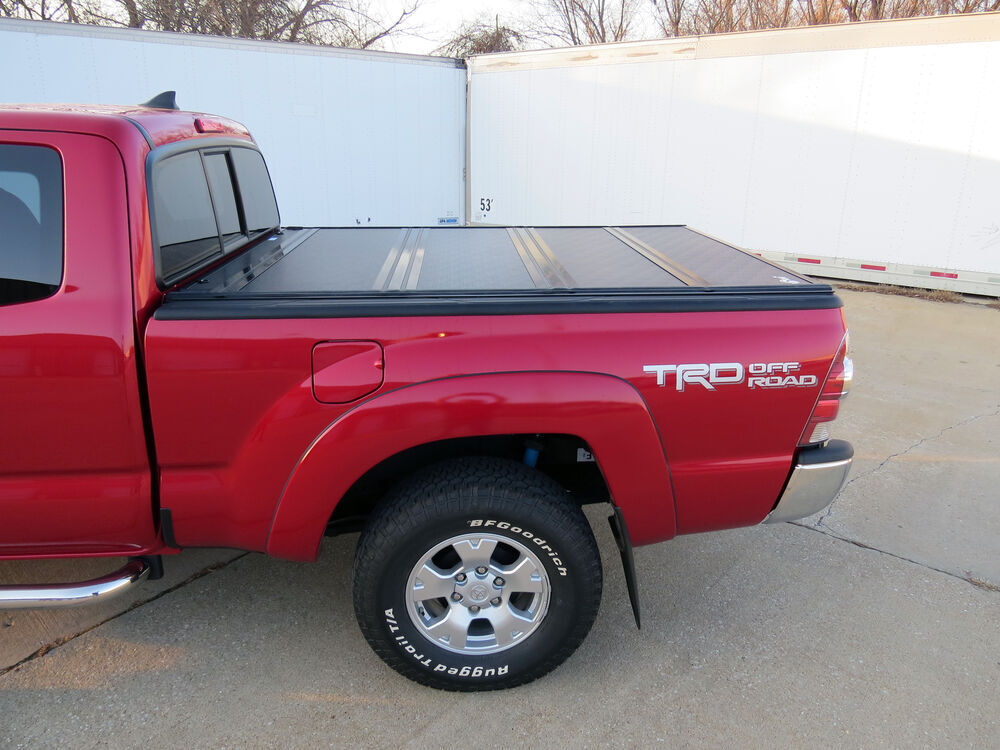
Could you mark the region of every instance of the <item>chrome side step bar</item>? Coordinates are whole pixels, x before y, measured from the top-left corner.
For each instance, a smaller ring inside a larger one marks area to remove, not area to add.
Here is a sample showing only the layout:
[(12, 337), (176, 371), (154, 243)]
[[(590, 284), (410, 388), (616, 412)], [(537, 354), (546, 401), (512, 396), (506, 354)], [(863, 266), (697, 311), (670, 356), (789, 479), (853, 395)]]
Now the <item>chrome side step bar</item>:
[(93, 580), (76, 583), (56, 584), (28, 584), (0, 585), (0, 611), (5, 610), (33, 608), (51, 608), (94, 603), (110, 599), (122, 593), (148, 578), (151, 570), (149, 562), (144, 559), (134, 558), (118, 570)]

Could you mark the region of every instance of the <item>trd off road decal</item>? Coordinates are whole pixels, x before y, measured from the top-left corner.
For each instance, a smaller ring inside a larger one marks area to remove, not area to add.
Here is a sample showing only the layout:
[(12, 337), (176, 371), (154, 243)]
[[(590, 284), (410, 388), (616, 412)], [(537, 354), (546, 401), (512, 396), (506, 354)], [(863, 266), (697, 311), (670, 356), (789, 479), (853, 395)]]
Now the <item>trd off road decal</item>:
[(801, 370), (801, 363), (795, 362), (754, 363), (745, 366), (741, 363), (729, 362), (725, 363), (706, 363), (650, 365), (643, 366), (643, 371), (648, 374), (655, 374), (658, 387), (667, 387), (668, 376), (672, 376), (677, 391), (683, 392), (686, 385), (698, 385), (715, 392), (717, 385), (739, 385), (745, 383), (749, 389), (801, 387), (810, 387), (818, 385), (818, 378), (814, 375), (795, 374)]

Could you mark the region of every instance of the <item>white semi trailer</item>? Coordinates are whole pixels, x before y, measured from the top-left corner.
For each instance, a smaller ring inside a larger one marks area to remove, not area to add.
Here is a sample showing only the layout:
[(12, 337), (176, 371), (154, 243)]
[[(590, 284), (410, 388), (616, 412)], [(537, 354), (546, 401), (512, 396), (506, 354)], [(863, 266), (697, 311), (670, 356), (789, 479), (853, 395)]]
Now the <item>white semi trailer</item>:
[(686, 224), (809, 274), (1000, 295), (1000, 96), (1000, 13), (993, 13), (640, 42), (451, 59), (155, 32), (0, 19), (0, 64), (9, 74), (0, 90), (2, 102), (139, 102), (162, 90), (176, 89), (181, 107), (228, 114), (248, 124), (268, 154), (286, 224), (348, 226), (499, 224), (520, 226)]
[(476, 57), (469, 61), (469, 215), (471, 222), (506, 224), (688, 224), (804, 273), (1000, 295), (1000, 13), (992, 13), (651, 41)]
[(461, 224), (465, 222), (463, 189), (466, 72), (460, 59), (443, 58), (57, 23), (0, 19), (0, 67), (5, 73), (0, 93), (2, 103), (47, 102), (118, 104), (139, 103), (164, 90), (176, 90), (178, 103), (184, 109), (224, 114), (247, 124), (267, 155), (284, 223), (293, 225), (386, 226)]

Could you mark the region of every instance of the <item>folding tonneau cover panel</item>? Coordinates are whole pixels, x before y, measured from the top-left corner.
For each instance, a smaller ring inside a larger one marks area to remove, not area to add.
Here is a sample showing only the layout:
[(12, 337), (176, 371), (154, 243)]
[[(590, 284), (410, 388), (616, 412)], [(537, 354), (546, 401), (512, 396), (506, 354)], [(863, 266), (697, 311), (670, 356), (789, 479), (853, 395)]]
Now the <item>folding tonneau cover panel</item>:
[(742, 288), (811, 285), (811, 281), (729, 245), (682, 226), (647, 226), (639, 227), (468, 228), (340, 229), (289, 229), (199, 280), (185, 291), (209, 294), (265, 296), (282, 295), (399, 292), (455, 292), (501, 290)]

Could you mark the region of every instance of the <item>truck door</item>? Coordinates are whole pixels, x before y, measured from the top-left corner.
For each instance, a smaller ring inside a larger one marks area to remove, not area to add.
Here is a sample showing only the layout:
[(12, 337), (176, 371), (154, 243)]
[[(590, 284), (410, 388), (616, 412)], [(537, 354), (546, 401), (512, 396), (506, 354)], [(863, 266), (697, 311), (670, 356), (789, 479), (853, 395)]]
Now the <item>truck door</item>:
[(0, 129), (0, 556), (130, 553), (155, 543), (149, 467), (141, 411), (133, 325), (129, 239), (124, 164), (116, 146), (99, 136)]

